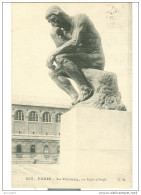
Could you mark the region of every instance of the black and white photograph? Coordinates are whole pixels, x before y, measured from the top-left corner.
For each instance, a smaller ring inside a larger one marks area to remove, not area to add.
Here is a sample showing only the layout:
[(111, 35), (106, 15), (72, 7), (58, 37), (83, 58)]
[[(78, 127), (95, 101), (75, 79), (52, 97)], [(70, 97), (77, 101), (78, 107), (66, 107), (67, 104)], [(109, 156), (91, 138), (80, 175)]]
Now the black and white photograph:
[(129, 2), (105, 2), (101, 3), (95, 2), (55, 2), (13, 2), (11, 5), (11, 125), (11, 163), (11, 189), (90, 189), (94, 190), (105, 189), (133, 189), (133, 110), (133, 73), (132, 18), (133, 3)]

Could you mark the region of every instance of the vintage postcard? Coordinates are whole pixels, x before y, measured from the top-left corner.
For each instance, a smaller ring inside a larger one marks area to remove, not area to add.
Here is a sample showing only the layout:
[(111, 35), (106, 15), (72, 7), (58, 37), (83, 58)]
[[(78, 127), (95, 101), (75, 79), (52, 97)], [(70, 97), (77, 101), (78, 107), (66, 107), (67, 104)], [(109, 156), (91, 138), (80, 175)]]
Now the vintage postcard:
[(11, 162), (12, 188), (29, 188), (36, 189), (40, 188), (91, 189), (132, 189), (132, 3), (110, 3), (103, 3), (11, 3), (12, 15), (12, 32), (11, 36), (12, 42), (12, 123), (11, 144), (12, 148), (11, 152), (12, 160)]

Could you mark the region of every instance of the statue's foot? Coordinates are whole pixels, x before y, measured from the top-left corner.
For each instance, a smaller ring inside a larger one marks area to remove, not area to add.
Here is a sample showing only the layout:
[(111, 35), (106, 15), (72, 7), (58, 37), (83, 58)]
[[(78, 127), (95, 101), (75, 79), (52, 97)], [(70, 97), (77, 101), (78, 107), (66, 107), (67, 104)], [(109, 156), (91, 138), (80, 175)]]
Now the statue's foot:
[(79, 102), (80, 102), (84, 101), (88, 99), (92, 96), (93, 96), (94, 92), (95, 91), (91, 88), (86, 87), (88, 88), (84, 87), (83, 87), (78, 99), (76, 100)]
[(77, 99), (77, 100), (72, 102), (72, 105), (75, 105), (81, 101)]
[(72, 105), (74, 105), (78, 103), (78, 97), (80, 96), (76, 96), (72, 98), (73, 100)]
[(91, 88), (86, 86), (82, 86), (81, 90), (80, 95), (73, 98), (73, 100), (72, 105), (76, 105), (77, 104), (80, 102), (84, 101), (88, 99), (92, 96), (93, 96), (94, 92), (95, 91)]

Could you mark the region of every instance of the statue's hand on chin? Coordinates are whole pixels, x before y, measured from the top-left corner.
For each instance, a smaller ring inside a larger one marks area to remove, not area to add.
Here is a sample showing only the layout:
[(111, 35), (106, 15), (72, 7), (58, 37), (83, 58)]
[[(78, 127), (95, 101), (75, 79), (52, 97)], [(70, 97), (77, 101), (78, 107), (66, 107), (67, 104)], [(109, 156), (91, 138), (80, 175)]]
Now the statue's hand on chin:
[(60, 28), (59, 27), (56, 31), (57, 35), (61, 37), (64, 37), (64, 33), (62, 29)]

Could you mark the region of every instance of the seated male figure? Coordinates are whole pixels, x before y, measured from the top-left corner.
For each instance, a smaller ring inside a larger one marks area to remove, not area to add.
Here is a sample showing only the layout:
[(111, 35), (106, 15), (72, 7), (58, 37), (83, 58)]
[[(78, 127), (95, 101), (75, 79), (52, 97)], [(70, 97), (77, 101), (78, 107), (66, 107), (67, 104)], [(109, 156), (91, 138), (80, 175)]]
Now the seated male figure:
[[(46, 18), (52, 26), (51, 36), (55, 43), (57, 48), (49, 57), (47, 61), (47, 66), (51, 69), (50, 74), (51, 78), (55, 81), (58, 86), (71, 96), (74, 105), (79, 102), (83, 101), (89, 98), (93, 95), (94, 91), (93, 87), (90, 84), (81, 69), (89, 68), (102, 70), (104, 69), (105, 61), (104, 55), (102, 47), (100, 35), (95, 28), (91, 20), (84, 14), (79, 14), (72, 17), (67, 15), (62, 9), (57, 6), (53, 6), (47, 11)], [(73, 79), (76, 83), (80, 91), (79, 95), (72, 85), (68, 78)], [(56, 62), (57, 66), (52, 63)]]

